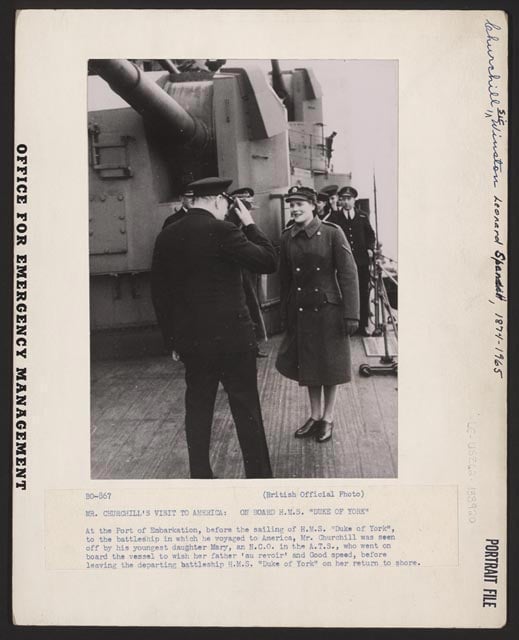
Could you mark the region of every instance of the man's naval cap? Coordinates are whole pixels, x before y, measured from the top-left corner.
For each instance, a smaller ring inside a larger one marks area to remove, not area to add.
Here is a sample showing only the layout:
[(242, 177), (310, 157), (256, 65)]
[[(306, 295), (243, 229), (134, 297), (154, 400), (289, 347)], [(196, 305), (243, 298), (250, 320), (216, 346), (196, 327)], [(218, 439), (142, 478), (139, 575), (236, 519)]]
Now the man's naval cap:
[(317, 200), (321, 202), (328, 202), (328, 194), (323, 191), (320, 191), (317, 195)]
[(285, 201), (298, 200), (303, 200), (315, 204), (317, 197), (316, 191), (310, 187), (298, 186), (292, 186), (289, 190), (285, 197)]
[(254, 190), (250, 187), (243, 187), (237, 189), (233, 191), (229, 194), (231, 197), (236, 197), (251, 198), (255, 196)]
[(328, 197), (336, 195), (338, 191), (338, 185), (327, 185), (327, 186), (323, 188), (321, 192), (325, 194)]
[(194, 197), (217, 196), (215, 195), (224, 194), (232, 182), (232, 179), (220, 177), (208, 177), (192, 182), (187, 185), (187, 189), (192, 190)]
[(358, 194), (357, 190), (354, 188), (350, 186), (345, 186), (339, 190), (339, 196), (341, 196), (357, 198)]

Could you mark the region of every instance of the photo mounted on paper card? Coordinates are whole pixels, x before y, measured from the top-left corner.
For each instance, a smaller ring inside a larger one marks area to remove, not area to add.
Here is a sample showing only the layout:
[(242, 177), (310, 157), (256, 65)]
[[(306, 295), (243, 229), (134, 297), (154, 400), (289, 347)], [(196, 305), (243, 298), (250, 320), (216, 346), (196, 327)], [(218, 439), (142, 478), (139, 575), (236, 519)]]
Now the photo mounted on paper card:
[[(25, 341), (23, 354), (13, 354), (16, 369), (13, 483), (13, 615), (18, 625), (96, 626), (342, 628), (497, 628), (506, 621), (507, 130), (507, 14), (488, 11), (23, 11), (16, 19), (16, 175), (28, 198), (13, 213), (23, 242), (15, 245), (15, 335)], [(34, 74), (34, 51), (40, 52), (50, 73)]]
[(356, 60), (90, 59), (88, 67), (88, 111), (91, 392), (91, 479), (262, 478), (394, 478), (398, 476), (397, 395), (398, 281), (397, 260), (398, 60)]

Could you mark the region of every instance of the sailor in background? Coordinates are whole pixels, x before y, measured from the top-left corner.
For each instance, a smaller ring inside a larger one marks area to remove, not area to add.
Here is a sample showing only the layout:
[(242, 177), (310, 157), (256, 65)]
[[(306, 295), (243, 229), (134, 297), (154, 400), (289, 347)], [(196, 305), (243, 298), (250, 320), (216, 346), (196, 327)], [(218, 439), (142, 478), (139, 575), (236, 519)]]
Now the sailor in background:
[(183, 191), (181, 198), (181, 207), (172, 214), (165, 219), (162, 229), (171, 224), (179, 221), (186, 216), (192, 206), (193, 192), (191, 189), (187, 188)]
[(328, 221), (338, 225), (344, 232), (352, 250), (358, 272), (360, 304), (360, 321), (358, 335), (368, 336), (369, 312), (370, 262), (375, 245), (375, 233), (370, 224), (369, 219), (366, 213), (356, 210), (355, 203), (358, 193), (355, 188), (348, 186), (339, 190), (340, 210), (329, 217)]
[[(258, 294), (259, 278), (258, 274), (253, 273), (246, 269), (242, 269), (242, 273), (246, 302), (248, 308), (255, 327), (257, 346), (256, 356), (260, 358), (264, 358), (268, 355), (260, 350), (260, 345), (262, 342), (267, 341), (267, 334)], [(250, 187), (243, 187), (233, 191), (229, 194), (231, 198), (239, 198), (240, 200), (249, 211), (255, 208), (254, 203), (254, 199), (255, 191)], [(241, 228), (241, 222), (237, 215), (232, 215), (227, 218)]]
[(329, 220), (330, 216), (338, 212), (339, 209), (338, 204), (338, 185), (328, 185), (321, 190), (321, 193), (325, 193), (328, 198), (328, 202), (324, 209), (324, 212), (322, 218), (324, 220)]
[(328, 203), (328, 195), (324, 191), (320, 191), (317, 195), (316, 208), (316, 213), (318, 217), (322, 220), (326, 215), (325, 210), (326, 206)]
[(281, 315), (286, 327), (286, 333), (279, 350), (275, 366), (281, 374), (309, 388), (310, 417), (295, 433), (295, 437), (300, 438), (313, 436), (320, 443), (326, 442), (332, 435), (337, 385), (351, 381), (351, 362), (349, 336), (358, 328), (359, 309), (357, 272), (351, 249), (340, 228), (333, 224), (321, 221), (315, 213), (316, 193), (307, 187), (292, 187), (286, 197), (295, 224), (285, 229), (281, 237), (280, 257)]
[(180, 221), (162, 230), (155, 243), (151, 274), (152, 298), (161, 330), (174, 360), (181, 359), (185, 366), (186, 391), (185, 400), (186, 415), (185, 423), (191, 478), (214, 478), (210, 462), (210, 440), (216, 394), (220, 381), (227, 393), (244, 461), (245, 473), (248, 478), (266, 478), (272, 476), (257, 387), (256, 342), (253, 323), (246, 305), (241, 272), (244, 267), (254, 273), (273, 273), (278, 265), (276, 251), (268, 239), (256, 226), (248, 210), (238, 199), (234, 199), (234, 208), (241, 221), (242, 229), (225, 220), (229, 207), (230, 198), (225, 192), (232, 180), (223, 178), (207, 178), (190, 183), (194, 195), (193, 208)]
[(333, 152), (333, 146), (334, 138), (336, 137), (337, 133), (338, 132), (334, 131), (328, 136), (325, 138), (326, 147), (327, 165), (329, 166), (332, 158)]

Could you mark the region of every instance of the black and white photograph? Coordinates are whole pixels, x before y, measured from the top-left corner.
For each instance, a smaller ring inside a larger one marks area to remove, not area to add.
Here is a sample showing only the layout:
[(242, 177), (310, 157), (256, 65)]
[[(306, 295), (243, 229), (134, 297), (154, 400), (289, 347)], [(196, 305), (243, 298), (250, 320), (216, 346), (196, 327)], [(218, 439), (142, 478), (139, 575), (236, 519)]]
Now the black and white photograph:
[(398, 121), (398, 60), (251, 59), (90, 59), (88, 65), (88, 141), (91, 397), (91, 479), (392, 478), (398, 477), (398, 258), (397, 235)]
[(237, 629), (498, 628), (507, 623), (507, 552), (508, 74), (509, 16), (498, 10), (271, 10), (190, 9), (92, 10), (21, 10), (16, 17), (15, 58), (13, 300), (13, 514), (12, 612), (17, 625), (56, 627)]

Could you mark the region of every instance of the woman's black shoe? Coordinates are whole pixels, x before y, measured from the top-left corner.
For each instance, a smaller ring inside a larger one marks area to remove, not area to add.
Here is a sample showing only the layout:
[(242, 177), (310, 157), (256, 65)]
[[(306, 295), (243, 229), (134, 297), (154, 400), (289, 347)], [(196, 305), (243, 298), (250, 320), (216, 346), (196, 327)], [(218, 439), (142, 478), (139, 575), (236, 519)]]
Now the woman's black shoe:
[(310, 418), (305, 424), (295, 431), (295, 438), (301, 438), (308, 437), (316, 434), (321, 421)]
[(319, 429), (316, 435), (316, 441), (320, 443), (326, 442), (331, 439), (333, 430), (333, 422), (329, 422), (327, 421), (321, 420)]

